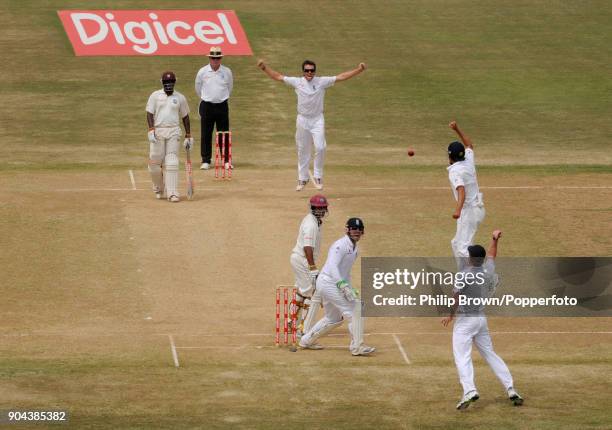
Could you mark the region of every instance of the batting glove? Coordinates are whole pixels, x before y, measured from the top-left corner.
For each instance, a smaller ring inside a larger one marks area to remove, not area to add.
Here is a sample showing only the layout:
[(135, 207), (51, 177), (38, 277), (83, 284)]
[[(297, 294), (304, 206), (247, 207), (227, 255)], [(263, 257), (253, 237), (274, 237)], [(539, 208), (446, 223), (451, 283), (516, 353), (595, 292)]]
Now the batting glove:
[(315, 283), (317, 278), (319, 274), (319, 270), (315, 269), (309, 271), (309, 275), (312, 282)]
[(186, 137), (184, 141), (184, 147), (186, 150), (190, 150), (193, 145), (194, 140), (193, 137)]
[(155, 129), (150, 129), (148, 132), (148, 139), (150, 143), (155, 144), (157, 143), (157, 140), (155, 134)]

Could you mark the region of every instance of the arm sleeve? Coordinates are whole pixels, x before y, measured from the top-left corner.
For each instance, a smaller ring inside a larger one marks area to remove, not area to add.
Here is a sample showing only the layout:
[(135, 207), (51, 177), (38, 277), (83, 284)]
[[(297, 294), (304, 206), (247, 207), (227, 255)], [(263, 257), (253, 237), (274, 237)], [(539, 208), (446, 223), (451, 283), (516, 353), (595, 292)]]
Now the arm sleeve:
[(453, 171), (449, 172), (449, 178), (454, 190), (461, 186), (465, 186), (464, 180), (463, 179), (460, 173), (456, 171)]
[(187, 100), (186, 100), (185, 96), (181, 94), (181, 96), (179, 106), (179, 111), (181, 119), (188, 115), (190, 111)]
[(339, 270), (339, 266), (344, 256), (344, 251), (340, 245), (335, 245), (330, 248), (327, 259), (326, 264), (329, 268), (330, 272), (329, 274), (333, 282), (335, 283), (339, 282), (342, 278)]
[(154, 94), (151, 94), (151, 95), (148, 100), (145, 108), (148, 113), (155, 114), (155, 99)]
[(231, 95), (233, 88), (233, 75), (232, 71), (228, 68), (228, 76), (229, 74), (228, 82), (228, 86), (229, 94)]
[(283, 78), (283, 82), (287, 85), (292, 87), (295, 88), (298, 86), (300, 79), (301, 78), (294, 77), (290, 77), (284, 76)]
[(308, 246), (314, 248), (315, 244), (316, 233), (317, 233), (316, 229), (313, 225), (309, 225), (304, 228), (303, 235), (303, 244), (304, 246)]
[(471, 148), (467, 148), (466, 151), (465, 155), (465, 159), (469, 164), (474, 165), (475, 163), (474, 152)]
[(201, 70), (197, 73), (195, 81), (195, 90), (198, 97), (199, 98), (201, 98), (202, 94), (201, 93), (202, 84), (201, 75)]
[(336, 81), (336, 76), (331, 76), (333, 77), (321, 77), (320, 80), (320, 86), (323, 88), (328, 88), (334, 85)]

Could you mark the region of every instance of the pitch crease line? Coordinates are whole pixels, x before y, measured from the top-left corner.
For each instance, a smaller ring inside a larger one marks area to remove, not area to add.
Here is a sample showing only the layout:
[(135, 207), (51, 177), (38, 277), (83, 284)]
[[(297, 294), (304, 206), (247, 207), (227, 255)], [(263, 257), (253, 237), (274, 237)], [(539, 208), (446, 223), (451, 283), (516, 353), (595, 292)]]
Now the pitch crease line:
[(129, 169), (131, 170), (128, 170), (130, 178), (131, 183), (132, 185), (132, 189), (135, 190), (137, 189), (136, 186), (135, 178), (134, 177), (133, 170)]
[(393, 338), (399, 350), (402, 355), (405, 362), (409, 365), (411, 364), (411, 362), (405, 350), (402, 345), (400, 340), (396, 334), (392, 334)]
[(171, 350), (175, 367), (178, 368), (180, 367), (179, 362), (177, 350), (174, 340), (172, 335), (168, 335), (169, 340), (170, 342)]

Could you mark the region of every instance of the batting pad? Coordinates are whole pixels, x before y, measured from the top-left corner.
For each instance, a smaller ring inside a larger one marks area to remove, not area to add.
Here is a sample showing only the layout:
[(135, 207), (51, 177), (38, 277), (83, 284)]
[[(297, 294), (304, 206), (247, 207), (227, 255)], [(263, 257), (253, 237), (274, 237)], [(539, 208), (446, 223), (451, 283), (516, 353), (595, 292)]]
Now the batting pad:
[(169, 197), (173, 195), (180, 197), (177, 189), (178, 183), (178, 179), (179, 161), (177, 155), (174, 153), (170, 153), (166, 155), (164, 164), (165, 168), (165, 175), (166, 195)]
[(350, 347), (351, 351), (358, 350), (363, 343), (364, 328), (363, 319), (361, 315), (362, 302), (358, 300), (354, 302), (354, 311), (352, 316), (351, 321), (348, 326), (351, 337), (351, 343)]
[(149, 162), (148, 169), (150, 173), (152, 182), (154, 186), (158, 190), (163, 190), (163, 179), (162, 174), (161, 161), (158, 161), (150, 159)]

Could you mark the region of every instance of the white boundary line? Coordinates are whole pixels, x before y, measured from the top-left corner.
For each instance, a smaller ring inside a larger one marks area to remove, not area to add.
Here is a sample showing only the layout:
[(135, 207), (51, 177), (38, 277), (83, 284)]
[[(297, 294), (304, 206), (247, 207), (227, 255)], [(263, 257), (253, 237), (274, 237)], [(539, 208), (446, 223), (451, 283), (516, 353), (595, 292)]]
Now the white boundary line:
[(168, 335), (168, 336), (170, 343), (171, 350), (173, 358), (174, 364), (176, 368), (179, 368), (179, 363), (177, 349), (175, 345), (174, 340), (172, 335)]
[(135, 180), (133, 172), (133, 170), (129, 169), (131, 170), (128, 170), (130, 178), (131, 183), (132, 185), (132, 189), (135, 190), (137, 189), (136, 186)]
[(400, 340), (396, 334), (392, 334), (393, 338), (399, 350), (402, 355), (405, 362), (409, 365), (411, 364), (411, 362), (405, 350), (402, 345)]

